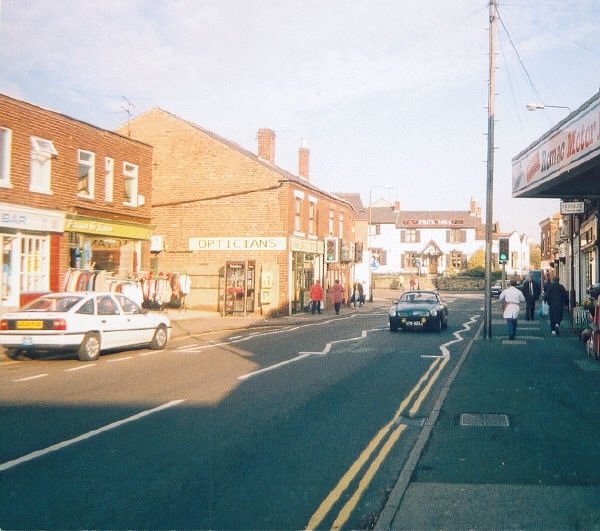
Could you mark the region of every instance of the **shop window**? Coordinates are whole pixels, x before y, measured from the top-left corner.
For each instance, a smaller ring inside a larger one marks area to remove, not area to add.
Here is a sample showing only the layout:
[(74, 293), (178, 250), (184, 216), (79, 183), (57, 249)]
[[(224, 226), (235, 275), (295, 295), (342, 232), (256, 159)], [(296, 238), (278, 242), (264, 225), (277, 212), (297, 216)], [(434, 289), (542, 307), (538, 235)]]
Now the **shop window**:
[(22, 293), (32, 293), (49, 291), (49, 242), (47, 237), (26, 237), (24, 236), (21, 241), (21, 277), (20, 288)]
[(138, 166), (124, 161), (123, 166), (124, 188), (124, 204), (128, 206), (138, 206)]
[(52, 158), (59, 155), (51, 141), (31, 136), (30, 178), (30, 191), (48, 194), (51, 194), (51, 164)]
[(0, 186), (5, 187), (10, 187), (10, 174), (11, 152), (11, 148), (12, 130), (5, 128), (0, 128)]
[(77, 185), (78, 196), (88, 198), (94, 198), (95, 165), (95, 154), (91, 152), (80, 150), (78, 150), (78, 187)]
[(105, 158), (104, 181), (104, 198), (106, 202), (113, 203), (114, 178), (114, 159), (107, 157)]

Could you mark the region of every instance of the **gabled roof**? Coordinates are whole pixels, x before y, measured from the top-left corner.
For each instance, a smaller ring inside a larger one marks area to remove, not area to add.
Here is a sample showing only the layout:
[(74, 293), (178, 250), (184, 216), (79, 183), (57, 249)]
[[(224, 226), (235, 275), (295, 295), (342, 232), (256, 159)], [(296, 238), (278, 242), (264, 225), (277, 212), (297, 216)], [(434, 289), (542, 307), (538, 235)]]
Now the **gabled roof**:
[(430, 240), (423, 248), (421, 252), (421, 254), (428, 255), (438, 255), (443, 254), (442, 250), (434, 240)]
[(335, 192), (334, 195), (350, 203), (353, 207), (357, 214), (356, 215), (356, 220), (368, 220), (368, 209), (363, 205), (361, 197), (359, 193), (343, 193)]
[(254, 153), (229, 140), (190, 121), (176, 115), (159, 107), (155, 107), (131, 119), (134, 121), (141, 116), (153, 112), (159, 112), (165, 114), (173, 119), (184, 123), (205, 135), (237, 152), (279, 175), (281, 181), (292, 182), (315, 192), (318, 192), (332, 199), (344, 202), (353, 207), (353, 205), (346, 200), (330, 192), (324, 190), (312, 184), (309, 180), (302, 178), (287, 171), (260, 158)]

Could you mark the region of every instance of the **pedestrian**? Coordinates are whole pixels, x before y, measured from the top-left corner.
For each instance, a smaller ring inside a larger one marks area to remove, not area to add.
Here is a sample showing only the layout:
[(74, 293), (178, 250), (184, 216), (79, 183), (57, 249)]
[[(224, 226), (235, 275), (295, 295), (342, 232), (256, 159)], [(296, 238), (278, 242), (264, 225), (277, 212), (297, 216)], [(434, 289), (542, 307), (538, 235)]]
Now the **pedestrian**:
[(509, 341), (515, 339), (517, 326), (518, 317), (520, 309), (520, 303), (525, 302), (525, 298), (522, 292), (516, 287), (517, 283), (515, 279), (510, 280), (510, 286), (501, 292), (499, 296), (499, 301), (501, 301), (503, 306), (503, 316), (506, 320), (509, 337)]
[(526, 321), (535, 320), (535, 308), (536, 302), (539, 298), (541, 290), (539, 283), (534, 279), (533, 279), (531, 275), (527, 275), (522, 287), (522, 291), (525, 298), (526, 306)]
[(354, 282), (350, 301), (355, 309), (357, 307), (357, 303), (359, 303), (358, 286), (359, 282)]
[(564, 307), (568, 305), (568, 295), (564, 286), (559, 281), (558, 277), (554, 276), (544, 293), (544, 301), (549, 305), (549, 310), (550, 328), (553, 335), (560, 335), (560, 324), (562, 320)]
[(311, 302), (311, 309), (313, 315), (316, 310), (319, 314), (321, 314), (321, 304), (323, 300), (323, 289), (321, 285), (319, 280), (317, 279), (311, 288), (309, 293)]
[(333, 286), (331, 288), (332, 300), (334, 304), (336, 315), (339, 315), (344, 296), (344, 289), (342, 285), (339, 281), (339, 279), (336, 279)]
[(410, 288), (411, 291), (415, 289), (415, 279), (412, 275), (410, 278), (409, 284)]
[(365, 299), (363, 283), (359, 282), (357, 283), (357, 287), (359, 302), (359, 307), (361, 307), (364, 305)]

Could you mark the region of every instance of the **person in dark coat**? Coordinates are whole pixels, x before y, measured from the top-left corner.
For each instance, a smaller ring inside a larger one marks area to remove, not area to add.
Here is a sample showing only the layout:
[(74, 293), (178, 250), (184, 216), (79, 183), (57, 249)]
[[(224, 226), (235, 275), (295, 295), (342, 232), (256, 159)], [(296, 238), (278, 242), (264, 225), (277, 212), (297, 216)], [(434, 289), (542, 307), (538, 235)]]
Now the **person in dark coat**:
[(535, 308), (536, 302), (539, 298), (541, 291), (540, 284), (529, 275), (528, 275), (522, 286), (522, 291), (525, 298), (526, 304), (526, 309), (525, 316), (527, 321), (535, 319)]
[(558, 335), (560, 332), (560, 326), (563, 316), (563, 311), (569, 300), (567, 291), (563, 285), (559, 283), (558, 277), (554, 277), (544, 292), (544, 300), (549, 306), (549, 315), (551, 331), (553, 335)]

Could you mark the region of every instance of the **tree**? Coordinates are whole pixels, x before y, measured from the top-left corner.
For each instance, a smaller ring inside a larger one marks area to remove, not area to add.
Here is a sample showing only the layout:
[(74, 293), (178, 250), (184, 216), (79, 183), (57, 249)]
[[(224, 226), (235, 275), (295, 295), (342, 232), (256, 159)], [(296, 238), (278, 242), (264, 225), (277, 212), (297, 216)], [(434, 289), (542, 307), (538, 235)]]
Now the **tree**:
[(535, 244), (530, 244), (530, 269), (536, 270), (541, 268), (541, 249), (539, 245)]
[(485, 268), (485, 251), (483, 248), (479, 248), (472, 254), (468, 261), (467, 266), (468, 269)]

